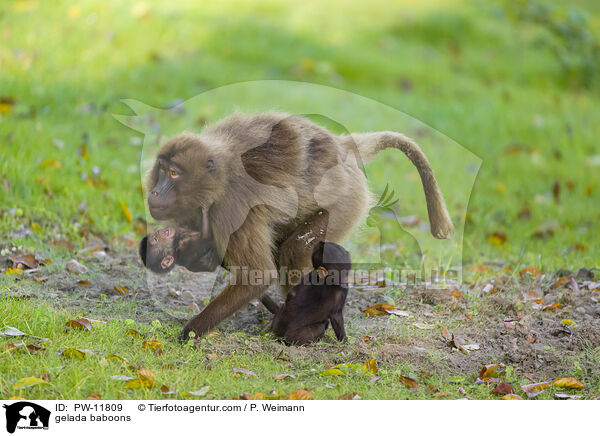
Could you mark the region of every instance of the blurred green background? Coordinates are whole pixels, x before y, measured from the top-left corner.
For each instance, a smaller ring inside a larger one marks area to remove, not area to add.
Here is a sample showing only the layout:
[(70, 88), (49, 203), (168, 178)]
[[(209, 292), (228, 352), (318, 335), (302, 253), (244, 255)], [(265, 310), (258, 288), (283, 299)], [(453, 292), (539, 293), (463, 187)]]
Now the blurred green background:
[[(1, 2), (0, 13), (0, 249), (18, 246), (49, 250), (77, 248), (89, 234), (136, 240), (146, 229), (140, 171), (143, 135), (119, 123), (111, 114), (134, 115), (120, 99), (134, 99), (164, 109), (216, 87), (249, 80), (280, 79), (310, 82), (334, 87), (377, 100), (419, 120), (465, 147), (483, 161), (465, 216), (454, 216), (464, 233), (464, 264), (530, 264), (545, 268), (599, 266), (598, 230), (600, 190), (600, 109), (598, 91), (600, 84), (600, 3), (593, 1), (442, 1), (238, 1), (203, 2), (191, 1), (52, 1), (21, 0)], [(398, 216), (417, 215), (425, 221), (424, 204), (418, 181), (407, 180), (408, 194), (399, 185), (394, 187), (401, 201), (395, 206)], [(449, 156), (439, 170), (443, 189), (452, 201), (452, 177), (458, 180), (467, 169)], [(386, 182), (386, 161), (379, 160), (367, 168), (379, 193)], [(192, 116), (190, 130), (217, 119), (216, 111)], [(451, 212), (467, 207), (449, 200)], [(409, 133), (419, 138), (418, 127)]]

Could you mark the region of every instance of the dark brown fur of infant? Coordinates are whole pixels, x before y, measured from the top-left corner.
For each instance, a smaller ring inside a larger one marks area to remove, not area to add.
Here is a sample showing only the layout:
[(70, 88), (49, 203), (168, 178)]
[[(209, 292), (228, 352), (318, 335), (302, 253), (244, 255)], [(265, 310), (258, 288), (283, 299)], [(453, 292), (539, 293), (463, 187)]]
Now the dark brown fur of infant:
[(205, 236), (202, 232), (197, 232), (181, 228), (176, 230), (172, 228), (158, 230), (142, 239), (139, 248), (139, 253), (145, 266), (152, 271), (159, 274), (165, 274), (172, 270), (175, 265), (180, 265), (193, 272), (214, 271), (221, 263), (221, 259), (217, 252), (213, 239)]
[(350, 255), (342, 246), (329, 242), (319, 242), (315, 247), (312, 254), (312, 262), (314, 270), (303, 277), (301, 282), (291, 289), (284, 304), (276, 315), (272, 325), (272, 330), (277, 336), (282, 337), (285, 343), (295, 345), (304, 345), (318, 340), (323, 337), (330, 322), (338, 340), (346, 340), (343, 315), (348, 289), (347, 285), (348, 275), (352, 266)]

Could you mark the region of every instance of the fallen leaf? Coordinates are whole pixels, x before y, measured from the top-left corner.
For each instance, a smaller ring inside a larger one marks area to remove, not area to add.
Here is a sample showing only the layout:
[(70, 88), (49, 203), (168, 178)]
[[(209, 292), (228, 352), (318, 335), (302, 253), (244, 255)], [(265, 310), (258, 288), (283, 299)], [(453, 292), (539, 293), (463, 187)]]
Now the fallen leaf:
[(501, 397), (502, 400), (524, 400), (523, 398), (516, 394), (512, 393), (511, 393)]
[(366, 317), (385, 316), (389, 315), (391, 310), (397, 309), (397, 306), (390, 305), (386, 304), (376, 304), (378, 305), (370, 306), (363, 310), (363, 312)]
[(452, 339), (450, 342), (451, 346), (453, 346), (463, 353), (464, 354), (468, 354), (468, 352), (458, 341), (457, 337), (453, 334), (452, 335)]
[(19, 330), (13, 327), (9, 326), (8, 326), (3, 329), (5, 330), (0, 331), (0, 335), (5, 336), (26, 336), (26, 334)]
[(136, 371), (140, 379), (145, 380), (155, 380), (155, 376), (154, 372), (148, 369), (140, 369)]
[(491, 283), (487, 283), (482, 290), (482, 295), (490, 295), (495, 294), (498, 292), (498, 288), (497, 288)]
[(173, 390), (171, 390), (168, 386), (164, 385), (163, 384), (160, 388), (162, 394), (176, 394), (177, 392)]
[(387, 313), (398, 316), (406, 317), (410, 316), (410, 313), (406, 311), (404, 311), (397, 309), (391, 309), (386, 311), (389, 312)]
[(139, 332), (131, 328), (126, 330), (126, 334), (133, 337), (138, 339), (142, 337), (142, 336)]
[(83, 360), (85, 359), (87, 354), (84, 350), (73, 348), (68, 348), (64, 350), (61, 353), (63, 357), (70, 359), (79, 360)]
[(83, 265), (77, 261), (73, 259), (73, 260), (68, 261), (66, 265), (66, 269), (70, 272), (76, 274), (81, 274), (89, 272), (89, 268)]
[(132, 220), (132, 215), (129, 209), (125, 203), (126, 202), (124, 202), (120, 200), (119, 203), (123, 214), (125, 218), (128, 223), (132, 223), (133, 219)]
[(505, 395), (512, 394), (513, 392), (513, 387), (509, 383), (503, 382), (497, 385), (491, 392), (491, 394), (498, 395)]
[(550, 384), (547, 382), (541, 382), (539, 383), (530, 384), (526, 385), (522, 385), (521, 388), (527, 395), (530, 399), (538, 395), (544, 390), (549, 387)]
[(562, 277), (557, 280), (551, 285), (551, 289), (555, 289), (561, 286), (563, 286), (569, 283), (570, 283), (570, 279), (566, 277)]
[(563, 400), (577, 400), (581, 399), (581, 396), (576, 395), (572, 395), (561, 393), (556, 393), (554, 394), (555, 398)]
[(113, 288), (119, 295), (123, 296), (132, 295), (133, 293), (133, 291), (129, 290), (127, 287), (123, 286), (114, 286)]
[(32, 386), (48, 384), (49, 383), (45, 380), (41, 378), (37, 377), (27, 377), (18, 380), (13, 384), (13, 388), (18, 389), (24, 389)]
[(126, 381), (124, 387), (128, 389), (149, 389), (154, 387), (158, 385), (157, 384), (154, 380), (148, 379), (135, 378), (130, 380)]
[(285, 400), (310, 400), (314, 399), (313, 395), (309, 392), (305, 390), (299, 390), (289, 394), (286, 398), (285, 396)]
[(8, 258), (13, 262), (13, 267), (16, 268), (18, 264), (19, 265), (24, 265), (27, 269), (32, 269), (36, 268), (39, 264), (39, 263), (33, 255), (29, 254), (26, 255), (16, 256)]
[(546, 305), (542, 307), (542, 310), (548, 310), (559, 309), (563, 307), (561, 303), (558, 302), (554, 302), (556, 303)]
[(569, 327), (570, 326), (577, 326), (577, 323), (574, 321), (569, 319), (565, 319), (561, 321), (561, 325)]
[(242, 368), (241, 369), (237, 368), (233, 368), (233, 372), (237, 374), (242, 374), (254, 377), (258, 377), (257, 376), (255, 373), (248, 369)]
[(92, 324), (89, 319), (83, 318), (76, 318), (78, 319), (71, 320), (66, 322), (66, 325), (70, 328), (76, 328), (84, 330), (88, 330), (88, 331), (92, 329)]
[(109, 360), (113, 360), (118, 361), (127, 362), (127, 359), (124, 358), (117, 355), (111, 354), (105, 356), (105, 359)]
[(284, 380), (282, 379), (290, 378), (295, 379), (296, 377), (296, 376), (292, 374), (282, 373), (284, 374), (279, 374), (275, 375), (275, 379), (278, 380)]
[(200, 389), (195, 391), (185, 391), (180, 394), (183, 396), (190, 396), (201, 397), (206, 395), (211, 388), (211, 386), (205, 386)]
[(452, 335), (451, 335), (446, 327), (444, 327), (441, 332), (442, 337), (449, 341), (452, 340)]
[(465, 344), (463, 347), (467, 352), (476, 351), (480, 349), (480, 345), (475, 343), (471, 344)]
[(78, 285), (87, 286), (91, 285), (91, 282), (87, 280), (81, 280), (77, 282)]
[(360, 399), (360, 398), (357, 393), (358, 392), (348, 392), (348, 393), (340, 395), (338, 398), (338, 400), (349, 400)]
[(463, 300), (464, 299), (464, 295), (457, 289), (454, 289), (454, 290), (450, 292), (450, 296), (451, 295), (457, 299), (459, 300)]
[(87, 398), (87, 400), (102, 400), (102, 395), (98, 393), (91, 393)]
[(497, 372), (499, 365), (497, 364), (487, 364), (482, 367), (479, 373), (479, 378), (483, 380), (483, 379), (487, 378), (498, 377), (498, 370)]
[(109, 377), (109, 379), (113, 380), (126, 381), (132, 380), (135, 378), (130, 376), (124, 375), (114, 375)]
[(3, 96), (4, 97), (0, 97), (0, 114), (5, 115), (10, 114), (12, 110), (12, 107), (15, 103), (15, 99), (11, 97), (7, 97)]
[(368, 359), (362, 366), (362, 370), (367, 373), (369, 373), (376, 376), (378, 374), (378, 370), (377, 366), (376, 361), (375, 359)]
[(415, 380), (411, 378), (403, 376), (399, 376), (398, 378), (399, 380), (406, 388), (411, 389), (418, 389), (419, 385), (419, 383)]
[(321, 371), (321, 375), (328, 376), (332, 376), (345, 375), (345, 373), (338, 368), (333, 367), (335, 368), (330, 368), (322, 372)]
[(537, 268), (532, 266), (530, 266), (523, 268), (519, 273), (521, 278), (523, 278), (527, 275), (539, 276), (543, 273), (540, 272), (542, 271)]
[(499, 232), (495, 232), (488, 236), (488, 243), (497, 247), (503, 246), (507, 239), (507, 238), (505, 234)]
[(142, 344), (142, 348), (146, 350), (154, 351), (159, 349), (163, 349), (163, 346), (161, 342), (153, 340), (149, 340), (151, 341), (144, 341)]
[(565, 377), (561, 378), (557, 378), (552, 381), (551, 385), (553, 386), (570, 388), (577, 389), (584, 389), (585, 385), (581, 382), (575, 378), (571, 377)]

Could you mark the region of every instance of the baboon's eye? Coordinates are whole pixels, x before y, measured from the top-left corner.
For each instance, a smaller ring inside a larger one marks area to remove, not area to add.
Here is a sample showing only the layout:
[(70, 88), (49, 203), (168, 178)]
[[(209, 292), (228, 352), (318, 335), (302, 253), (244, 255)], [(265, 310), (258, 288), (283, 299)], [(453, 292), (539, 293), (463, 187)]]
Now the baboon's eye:
[(174, 169), (170, 169), (169, 173), (172, 178), (176, 178), (180, 176), (179, 175)]
[(209, 171), (214, 171), (215, 169), (215, 164), (213, 160), (212, 159), (208, 159), (206, 165), (207, 169), (211, 170)]

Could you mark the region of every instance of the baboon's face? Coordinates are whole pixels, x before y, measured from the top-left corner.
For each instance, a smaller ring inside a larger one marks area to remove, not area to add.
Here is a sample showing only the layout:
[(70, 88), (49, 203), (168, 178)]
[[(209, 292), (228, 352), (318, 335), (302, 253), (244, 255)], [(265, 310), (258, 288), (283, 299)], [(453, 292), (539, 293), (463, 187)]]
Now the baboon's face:
[(225, 183), (223, 179), (226, 172), (225, 164), (217, 161), (217, 157), (213, 156), (210, 148), (196, 137), (191, 135), (183, 135), (173, 139), (164, 145), (161, 150), (150, 175), (149, 184), (150, 192), (148, 198), (148, 205), (152, 217), (157, 220), (182, 220), (197, 214), (206, 209), (222, 194)]

